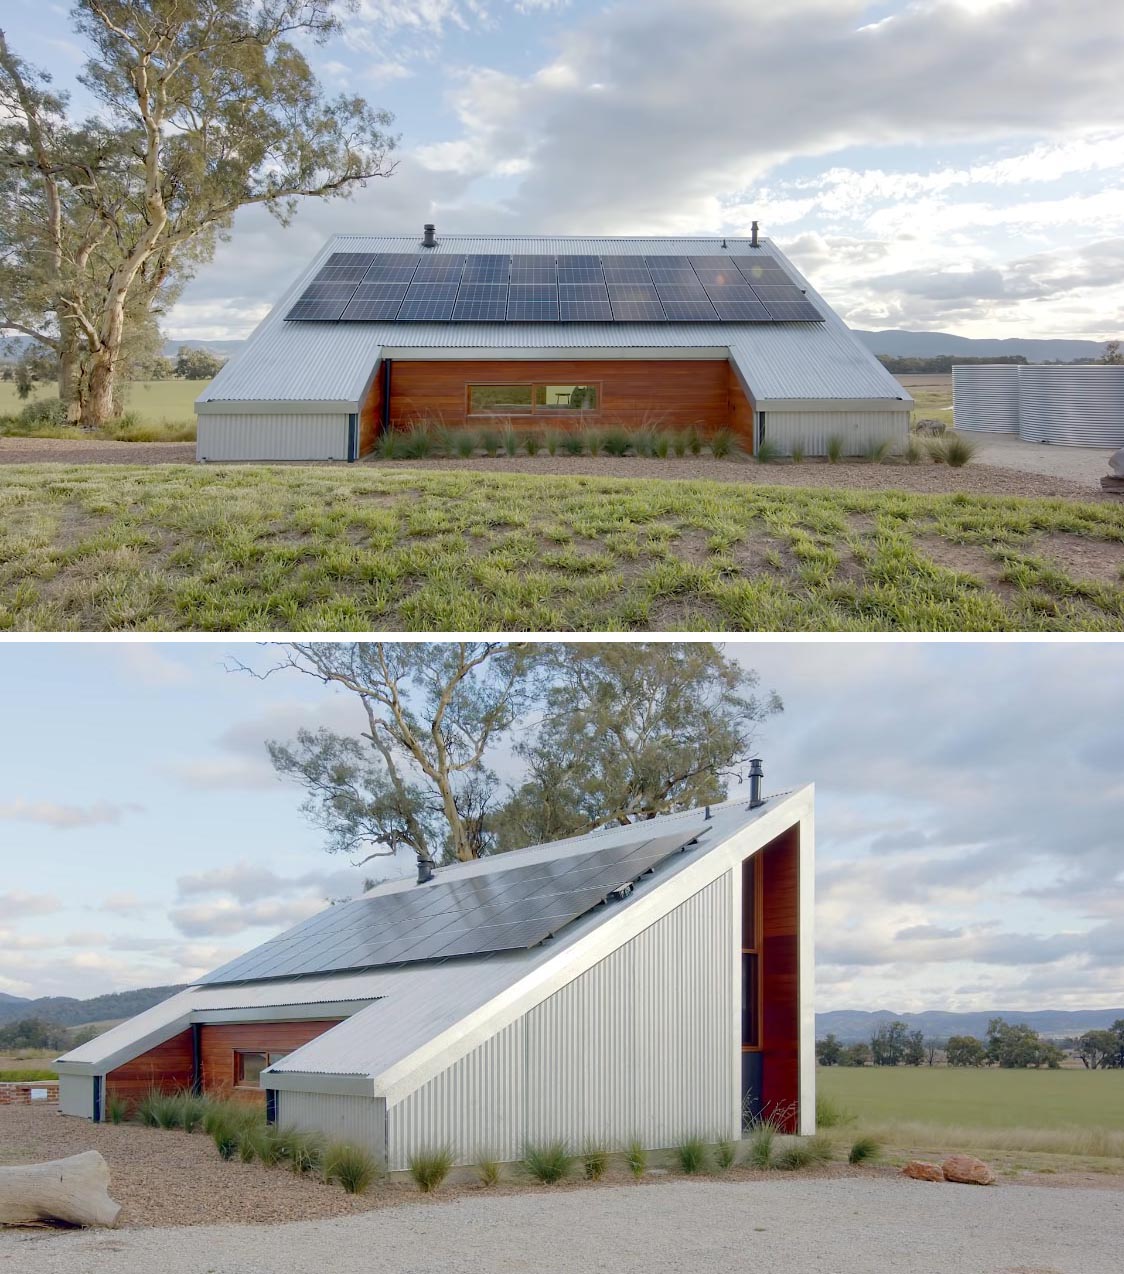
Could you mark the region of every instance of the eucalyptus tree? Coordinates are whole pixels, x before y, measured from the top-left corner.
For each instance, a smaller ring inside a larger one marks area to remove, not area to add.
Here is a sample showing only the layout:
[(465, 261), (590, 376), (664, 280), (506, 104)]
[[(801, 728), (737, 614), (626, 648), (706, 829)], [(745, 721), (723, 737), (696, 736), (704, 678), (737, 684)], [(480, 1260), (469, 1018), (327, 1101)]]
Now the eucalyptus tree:
[(49, 77), (21, 61), (0, 31), (0, 217), (21, 229), (0, 243), (0, 323), (56, 350), (64, 370), (59, 381), (85, 425), (100, 425), (112, 415), (131, 309), (138, 316), (166, 306), (178, 287), (212, 254), (240, 209), (261, 204), (285, 226), (303, 197), (335, 198), (391, 171), (390, 116), (352, 95), (327, 96), (300, 47), (325, 40), (339, 29), (336, 0), (78, 0), (72, 12), (73, 23), (92, 51), (79, 80), (97, 101), (97, 115), (82, 123), (70, 120), (67, 96), (51, 91)]

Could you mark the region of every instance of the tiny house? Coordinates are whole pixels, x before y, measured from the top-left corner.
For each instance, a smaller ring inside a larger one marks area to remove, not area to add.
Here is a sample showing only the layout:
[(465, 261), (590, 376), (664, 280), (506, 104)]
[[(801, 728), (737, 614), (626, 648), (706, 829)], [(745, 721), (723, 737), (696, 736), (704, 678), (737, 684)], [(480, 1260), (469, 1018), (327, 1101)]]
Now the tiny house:
[(791, 1132), (814, 1132), (813, 899), (813, 792), (809, 786), (789, 794), (723, 803), (438, 869), (431, 879), (388, 881), (353, 901), (331, 907), (216, 970), (190, 988), (66, 1054), (59, 1061), (61, 1112), (98, 1121), (110, 1097), (134, 1101), (150, 1087), (224, 1095), (263, 1105), (269, 1119), (361, 1143), (391, 1170), (403, 1169), (418, 1149), (448, 1144), (459, 1162), (520, 1158), (527, 1144), (559, 1137), (571, 1144), (670, 1146), (685, 1135), (736, 1137), (757, 1118), (770, 1116)]

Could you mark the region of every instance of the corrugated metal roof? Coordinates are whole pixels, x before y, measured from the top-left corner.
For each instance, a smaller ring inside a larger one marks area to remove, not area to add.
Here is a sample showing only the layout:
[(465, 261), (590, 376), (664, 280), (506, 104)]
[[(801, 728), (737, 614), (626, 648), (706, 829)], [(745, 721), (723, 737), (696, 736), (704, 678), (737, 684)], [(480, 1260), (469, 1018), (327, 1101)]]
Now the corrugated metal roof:
[[(200, 397), (198, 403), (273, 402), (339, 402), (341, 411), (356, 411), (382, 349), (661, 349), (726, 348), (758, 401), (821, 399), (908, 399), (902, 388), (769, 239), (754, 250), (746, 240), (727, 240), (730, 255), (775, 258), (826, 316), (825, 323), (751, 324), (632, 324), (338, 323), (286, 322), (283, 316), (332, 252), (400, 252), (421, 250), (415, 236), (334, 235)], [(434, 255), (464, 252), (665, 255), (722, 251), (716, 239), (450, 236), (439, 239)]]
[[(647, 839), (671, 831), (702, 836), (697, 849), (672, 857), (643, 879), (626, 900), (597, 908), (567, 926), (554, 939), (530, 949), (471, 958), (378, 969), (363, 972), (189, 988), (69, 1052), (59, 1061), (89, 1066), (92, 1071), (108, 1069), (177, 1032), (207, 1012), (276, 1006), (375, 1000), (270, 1068), (279, 1073), (368, 1076), (374, 1079), (421, 1047), (603, 926), (623, 916), (682, 871), (785, 802), (788, 794), (771, 798), (752, 811), (744, 798), (711, 807), (709, 819), (704, 810), (693, 810), (623, 827), (604, 828), (590, 834), (438, 869), (443, 878), (491, 874), (529, 863), (577, 855), (593, 848)], [(383, 882), (372, 895), (410, 889), (415, 884), (408, 879)]]

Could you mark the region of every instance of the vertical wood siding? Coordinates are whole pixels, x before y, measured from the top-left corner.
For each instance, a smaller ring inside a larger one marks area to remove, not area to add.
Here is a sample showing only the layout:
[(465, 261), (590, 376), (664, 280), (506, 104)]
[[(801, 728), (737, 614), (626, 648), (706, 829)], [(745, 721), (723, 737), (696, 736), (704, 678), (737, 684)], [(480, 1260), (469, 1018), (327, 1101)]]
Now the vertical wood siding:
[(648, 425), (685, 426), (694, 424), (707, 431), (731, 425), (729, 365), (726, 360), (518, 360), (497, 361), (475, 360), (445, 361), (396, 360), (393, 365), (390, 412), (392, 426), (403, 429), (422, 418), (452, 426), (468, 423), (484, 426), (489, 419), (466, 416), (467, 388), (470, 384), (598, 383), (601, 395), (598, 411), (583, 413), (543, 413), (511, 419), (516, 427), (571, 427), (583, 424), (618, 425), (630, 428)]
[(188, 1028), (163, 1043), (141, 1054), (107, 1074), (104, 1092), (105, 1100), (116, 1097), (135, 1104), (151, 1087), (170, 1093), (191, 1086), (193, 1078), (192, 1032)]
[[(505, 1159), (518, 1158), (527, 1142), (562, 1137), (577, 1149), (589, 1138), (619, 1146), (636, 1137), (649, 1146), (670, 1145), (683, 1134), (735, 1135), (739, 1120), (738, 1055), (733, 1044), (738, 998), (730, 952), (737, 943), (732, 875), (729, 871), (605, 959), (388, 1110), (388, 1165), (393, 1169), (406, 1167), (411, 1151), (427, 1145), (450, 1144), (459, 1162), (472, 1162), (483, 1148)], [(503, 1112), (501, 1145), (481, 1146), (484, 1129), (497, 1126), (496, 1112)]]
[(374, 449), (382, 423), (383, 399), (383, 385), (385, 370), (384, 365), (380, 362), (376, 369), (373, 381), (361, 408), (360, 417), (359, 456), (367, 455)]
[(794, 828), (762, 849), (762, 1028), (763, 1062), (762, 1102), (766, 1114), (784, 1115), (788, 1131), (796, 1131), (799, 1096), (799, 971), (798, 948), (799, 912), (799, 832)]
[(202, 461), (247, 460), (348, 460), (348, 413), (316, 414), (232, 414), (201, 415), (197, 416), (197, 458)]

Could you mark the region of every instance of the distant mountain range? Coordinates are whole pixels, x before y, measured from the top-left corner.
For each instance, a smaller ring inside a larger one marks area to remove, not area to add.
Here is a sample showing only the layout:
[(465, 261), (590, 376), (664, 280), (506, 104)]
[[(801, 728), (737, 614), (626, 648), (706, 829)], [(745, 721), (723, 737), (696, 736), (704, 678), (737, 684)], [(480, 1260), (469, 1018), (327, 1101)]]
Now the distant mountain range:
[(0, 993), (0, 1025), (17, 1020), (34, 1019), (58, 1025), (70, 1026), (121, 1019), (141, 1012), (182, 989), (180, 985), (147, 988), (103, 995), (85, 1000), (68, 997), (44, 997), (33, 999), (14, 997)]
[[(942, 355), (956, 355), (972, 357), (993, 357), (1005, 355), (1021, 355), (1034, 362), (1067, 361), (1101, 358), (1104, 345), (1095, 341), (1072, 339), (986, 339), (968, 338), (946, 333), (893, 330), (877, 332), (852, 329), (873, 353), (898, 357), (934, 357)], [(244, 342), (240, 340), (207, 340), (175, 338), (163, 342), (163, 355), (174, 359), (181, 345), (202, 349), (227, 358), (237, 351)], [(0, 361), (17, 359), (30, 342), (23, 337), (13, 337), (7, 354), (0, 352)], [(5, 342), (0, 332), (0, 345)]]
[(968, 357), (1022, 356), (1033, 362), (1067, 361), (1101, 358), (1105, 345), (1094, 341), (1065, 339), (987, 339), (967, 338), (941, 332), (913, 332), (901, 330), (874, 332), (853, 329), (855, 335), (859, 337), (874, 354), (898, 357), (935, 357), (943, 355), (956, 355)]
[(958, 1013), (931, 1011), (916, 1013), (895, 1013), (888, 1011), (839, 1010), (816, 1014), (816, 1036), (821, 1039), (830, 1032), (845, 1044), (868, 1041), (882, 1023), (904, 1021), (911, 1030), (921, 1030), (926, 1037), (944, 1040), (953, 1035), (985, 1036), (990, 1018), (1000, 1017), (1012, 1023), (1026, 1023), (1045, 1037), (1059, 1038), (1079, 1035), (1090, 1030), (1107, 1028), (1118, 1019), (1124, 1019), (1124, 1007), (1115, 1009), (1019, 1011), (1003, 1009)]
[[(1079, 1035), (1088, 1030), (1103, 1029), (1124, 1016), (1124, 1007), (1113, 1009), (1023, 1011), (999, 1009), (960, 1013), (929, 1011), (917, 1013), (896, 1013), (886, 1010), (838, 1010), (816, 1014), (816, 1034), (818, 1039), (830, 1032), (846, 1044), (869, 1040), (880, 1024), (900, 1020), (914, 1030), (921, 1029), (927, 1038), (947, 1039), (950, 1035), (965, 1034), (984, 1037), (990, 1018), (1001, 1017), (1010, 1022), (1026, 1022), (1042, 1035), (1056, 1038)], [(184, 988), (180, 985), (167, 985), (109, 994), (84, 1000), (68, 997), (19, 998), (0, 991), (0, 1024), (29, 1017), (64, 1026), (119, 1020), (143, 1011)]]

